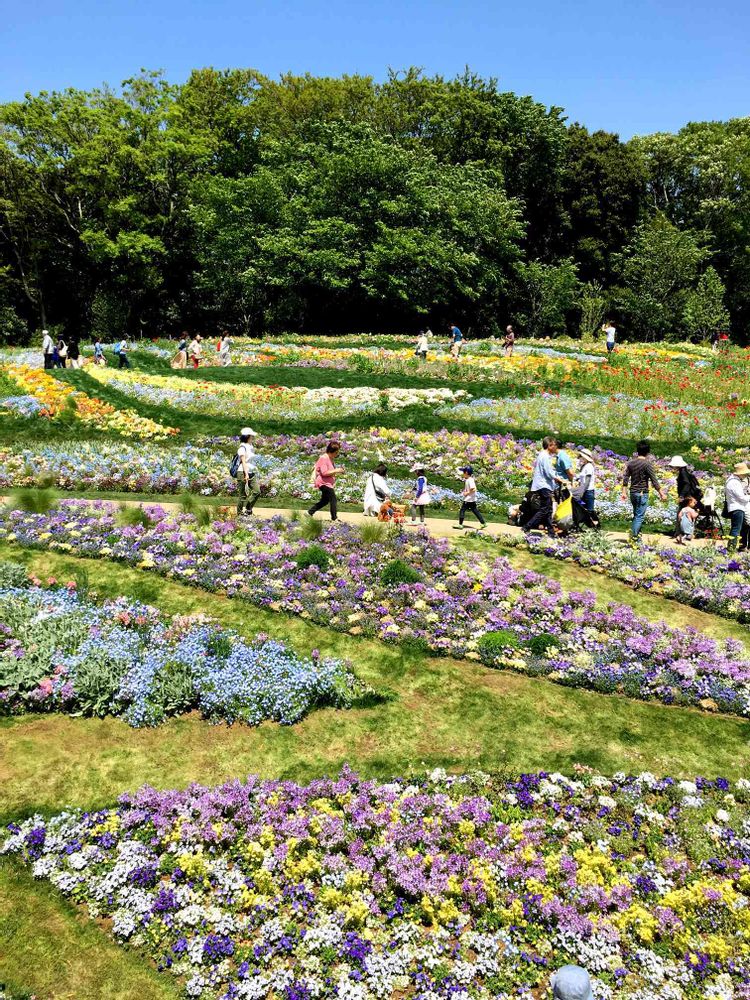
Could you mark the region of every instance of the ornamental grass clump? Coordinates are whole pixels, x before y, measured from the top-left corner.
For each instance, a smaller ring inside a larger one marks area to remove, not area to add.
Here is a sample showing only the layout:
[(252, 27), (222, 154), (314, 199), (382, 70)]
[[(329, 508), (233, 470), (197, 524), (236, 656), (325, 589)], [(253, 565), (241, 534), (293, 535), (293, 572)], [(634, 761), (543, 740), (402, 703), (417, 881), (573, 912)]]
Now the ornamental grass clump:
[(392, 587), (417, 583), (423, 578), (418, 569), (406, 562), (400, 558), (396, 558), (387, 563), (382, 570), (380, 574), (380, 580), (385, 586)]

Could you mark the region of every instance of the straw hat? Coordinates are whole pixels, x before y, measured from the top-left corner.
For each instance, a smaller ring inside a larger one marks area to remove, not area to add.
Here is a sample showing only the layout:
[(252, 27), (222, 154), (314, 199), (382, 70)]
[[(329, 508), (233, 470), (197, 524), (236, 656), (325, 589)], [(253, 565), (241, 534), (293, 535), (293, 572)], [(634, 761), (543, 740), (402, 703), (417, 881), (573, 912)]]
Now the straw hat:
[(733, 470), (735, 475), (742, 476), (746, 476), (750, 475), (750, 467), (744, 462), (740, 462), (735, 465)]
[(680, 455), (676, 455), (671, 458), (669, 463), (669, 467), (674, 468), (682, 468), (687, 467), (687, 463)]
[(590, 450), (584, 447), (580, 447), (578, 450), (579, 454), (583, 457), (588, 461), (594, 462), (595, 460), (593, 455)]

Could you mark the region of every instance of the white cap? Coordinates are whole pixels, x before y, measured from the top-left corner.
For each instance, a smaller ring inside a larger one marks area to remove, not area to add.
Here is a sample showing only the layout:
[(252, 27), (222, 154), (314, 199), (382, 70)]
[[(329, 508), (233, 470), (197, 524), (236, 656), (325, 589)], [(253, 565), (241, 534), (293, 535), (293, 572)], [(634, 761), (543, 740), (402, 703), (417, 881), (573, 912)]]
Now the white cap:
[(256, 432), (249, 427), (243, 427), (240, 432), (240, 437), (251, 436), (258, 436), (257, 432)]
[(42, 335), (48, 335), (49, 331), (46, 329), (44, 329), (40, 332), (42, 332)]

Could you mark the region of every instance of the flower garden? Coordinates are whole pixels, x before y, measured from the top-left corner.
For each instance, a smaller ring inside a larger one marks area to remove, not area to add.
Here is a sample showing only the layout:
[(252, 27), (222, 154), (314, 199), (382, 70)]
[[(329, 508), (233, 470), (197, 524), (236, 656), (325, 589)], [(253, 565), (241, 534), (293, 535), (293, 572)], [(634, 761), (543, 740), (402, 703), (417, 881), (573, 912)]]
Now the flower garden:
[[(747, 453), (749, 357), (739, 349), (720, 356), (696, 345), (626, 345), (609, 358), (601, 345), (567, 340), (523, 342), (509, 359), (498, 341), (470, 341), (457, 361), (438, 340), (422, 363), (410, 337), (236, 339), (228, 369), (211, 355), (199, 372), (170, 370), (173, 343), (135, 344), (130, 367), (43, 371), (34, 351), (5, 351), (0, 363), (0, 628), (0, 926), (0, 996), (313, 1000), (511, 1000), (550, 1000), (550, 974), (568, 962), (588, 968), (595, 1000), (742, 1000), (750, 995), (750, 558), (717, 539), (685, 549), (670, 543), (678, 496), (670, 455), (683, 454), (703, 487), (717, 486)], [(508, 508), (525, 494), (540, 438), (560, 434), (571, 457), (584, 444), (594, 455), (602, 530), (552, 540), (506, 528)], [(620, 497), (620, 476), (637, 437), (650, 436), (666, 501), (651, 497), (645, 543), (635, 550), (621, 544), (630, 508)], [(382, 525), (361, 516), (364, 485), (378, 462), (385, 462), (393, 500), (409, 504), (417, 465), (431, 484), (428, 529)], [(339, 441), (341, 522), (307, 518), (312, 464), (332, 437)], [(230, 465), (243, 424), (252, 425), (261, 494), (254, 518), (237, 518)], [(487, 535), (437, 530), (457, 514), (465, 464), (473, 466)]]

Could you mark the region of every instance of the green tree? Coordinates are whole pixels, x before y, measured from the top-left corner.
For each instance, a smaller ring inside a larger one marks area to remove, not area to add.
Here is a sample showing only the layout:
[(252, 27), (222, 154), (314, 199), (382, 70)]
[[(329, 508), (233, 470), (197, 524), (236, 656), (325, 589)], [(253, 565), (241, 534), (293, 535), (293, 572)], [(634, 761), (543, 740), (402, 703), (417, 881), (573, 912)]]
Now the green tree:
[(695, 289), (689, 293), (685, 306), (684, 325), (688, 336), (695, 339), (707, 339), (713, 332), (729, 329), (729, 314), (725, 306), (725, 288), (716, 270), (709, 266), (699, 279)]
[(683, 321), (688, 297), (697, 279), (700, 266), (709, 253), (691, 231), (681, 231), (660, 213), (649, 221), (639, 226), (632, 242), (618, 258), (622, 285), (616, 294), (616, 300), (634, 337), (646, 340), (677, 339), (683, 331)]
[(622, 143), (617, 135), (603, 131), (589, 132), (582, 126), (575, 124), (568, 129), (567, 152), (563, 199), (570, 252), (579, 264), (579, 272), (582, 279), (611, 285), (613, 278), (613, 256), (622, 250), (638, 220), (645, 199), (646, 171), (643, 158), (633, 146)]
[(557, 335), (566, 331), (569, 318), (577, 303), (579, 291), (576, 263), (569, 259), (554, 265), (534, 261), (519, 263), (517, 270), (523, 289), (523, 299), (518, 310), (520, 321), (530, 336)]
[(579, 304), (581, 315), (579, 329), (582, 339), (591, 341), (599, 330), (606, 316), (607, 300), (604, 294), (603, 287), (599, 282), (589, 281), (581, 286)]

